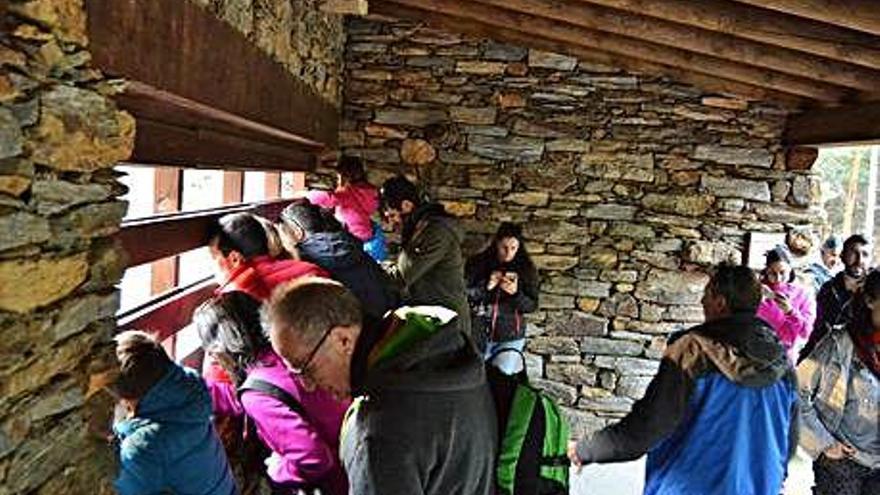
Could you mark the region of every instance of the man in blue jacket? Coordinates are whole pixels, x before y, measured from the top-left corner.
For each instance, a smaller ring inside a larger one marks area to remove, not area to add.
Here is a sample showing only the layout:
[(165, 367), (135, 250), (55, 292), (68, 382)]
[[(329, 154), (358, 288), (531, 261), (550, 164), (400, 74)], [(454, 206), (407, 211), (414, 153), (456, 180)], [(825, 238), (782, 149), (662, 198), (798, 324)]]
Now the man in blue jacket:
[(645, 494), (779, 495), (785, 477), (787, 462), (797, 445), (796, 379), (782, 345), (771, 328), (754, 314), (762, 298), (760, 284), (748, 267), (721, 265), (707, 284), (702, 301), (706, 323), (676, 335), (670, 340), (659, 369), (642, 399), (635, 403), (631, 412), (618, 423), (597, 432), (590, 438), (570, 443), (569, 456), (575, 465), (633, 460), (647, 453)]
[(181, 367), (172, 362), (159, 344), (146, 334), (138, 331), (126, 331), (117, 336), (116, 352), (119, 363), (119, 377), (111, 388), (127, 411), (127, 417), (114, 425), (114, 431), (120, 442), (119, 455), (120, 472), (114, 486), (121, 495), (150, 495), (164, 493), (183, 495), (238, 495), (238, 490), (221, 443), (214, 430), (211, 419), (211, 399), (204, 383), (195, 371)]

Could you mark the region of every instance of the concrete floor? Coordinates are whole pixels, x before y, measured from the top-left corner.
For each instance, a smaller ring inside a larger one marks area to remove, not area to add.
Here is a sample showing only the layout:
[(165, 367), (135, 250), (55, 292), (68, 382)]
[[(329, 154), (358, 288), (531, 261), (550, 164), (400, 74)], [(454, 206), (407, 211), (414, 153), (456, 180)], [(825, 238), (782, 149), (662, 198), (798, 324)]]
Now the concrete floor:
[[(575, 495), (640, 495), (643, 489), (644, 473), (644, 458), (637, 461), (622, 463), (586, 466), (579, 475), (572, 473), (570, 494)], [(812, 477), (811, 461), (800, 451), (789, 465), (789, 476), (785, 486), (784, 495), (811, 495)]]

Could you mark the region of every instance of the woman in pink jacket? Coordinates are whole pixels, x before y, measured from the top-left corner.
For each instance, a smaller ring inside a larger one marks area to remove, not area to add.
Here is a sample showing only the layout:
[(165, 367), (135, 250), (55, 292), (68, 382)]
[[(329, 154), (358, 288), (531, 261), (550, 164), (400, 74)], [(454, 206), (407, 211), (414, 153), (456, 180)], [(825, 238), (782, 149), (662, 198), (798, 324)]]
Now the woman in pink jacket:
[(757, 311), (757, 316), (763, 319), (773, 328), (785, 347), (790, 361), (794, 364), (801, 348), (807, 340), (813, 328), (816, 314), (816, 303), (810, 292), (792, 283), (794, 279), (789, 252), (784, 246), (778, 246), (766, 253), (766, 263), (762, 275), (764, 298)]
[(324, 495), (343, 495), (348, 493), (346, 476), (338, 461), (339, 437), (342, 422), (348, 403), (334, 399), (327, 392), (306, 390), (298, 379), (289, 372), (282, 360), (272, 349), (262, 330), (259, 319), (260, 302), (241, 292), (228, 292), (213, 298), (198, 308), (193, 318), (208, 358), (216, 361), (224, 368), (235, 383), (205, 377), (217, 415), (245, 415), (255, 423), (257, 435), (271, 453), (264, 463), (274, 495), (290, 495), (319, 489)]
[(384, 235), (378, 223), (373, 222), (372, 216), (378, 210), (379, 202), (379, 194), (377, 188), (371, 185), (367, 180), (362, 161), (357, 157), (343, 156), (337, 166), (337, 188), (333, 191), (311, 191), (307, 193), (307, 197), (311, 203), (323, 208), (334, 209), (335, 216), (346, 228), (353, 235), (364, 243), (364, 250), (379, 263), (387, 258), (384, 242)]

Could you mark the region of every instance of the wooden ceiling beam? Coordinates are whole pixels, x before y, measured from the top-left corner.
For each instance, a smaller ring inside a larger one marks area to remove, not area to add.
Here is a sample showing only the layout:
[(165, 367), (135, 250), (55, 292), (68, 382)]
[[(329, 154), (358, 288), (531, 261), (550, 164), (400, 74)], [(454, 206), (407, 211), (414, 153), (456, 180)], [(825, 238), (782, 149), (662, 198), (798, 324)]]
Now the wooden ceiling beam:
[(725, 94), (732, 94), (750, 100), (775, 101), (791, 107), (802, 107), (810, 101), (793, 94), (725, 79), (721, 77), (705, 75), (674, 67), (649, 62), (622, 55), (609, 53), (601, 50), (580, 47), (559, 41), (512, 29), (499, 29), (497, 26), (455, 16), (399, 5), (385, 4), (374, 1), (371, 5), (371, 13), (388, 17), (426, 23), (435, 28), (481, 38), (490, 38), (498, 41), (547, 51), (567, 54), (585, 61), (618, 68), (632, 72), (668, 77), (673, 80), (703, 88), (704, 90)]
[(822, 145), (867, 144), (873, 143), (880, 144), (880, 102), (843, 107), (811, 110), (799, 115), (791, 117), (787, 123), (784, 141), (789, 146)]
[(796, 16), (723, 0), (577, 0), (582, 4), (600, 5), (734, 36), (855, 64), (874, 69), (880, 69), (880, 38), (869, 34)]
[(837, 103), (850, 97), (852, 92), (838, 86), (733, 62), (726, 60), (612, 34), (584, 28), (567, 23), (472, 2), (460, 2), (456, 0), (383, 0), (372, 5), (385, 4), (418, 8), (431, 12), (439, 12), (496, 26), (500, 29), (513, 29), (581, 47), (600, 50), (656, 63), (797, 95), (827, 103)]
[(736, 0), (734, 1), (777, 11), (869, 33), (880, 37), (880, 3), (875, 0)]
[(645, 42), (663, 45), (798, 76), (866, 91), (876, 91), (880, 86), (880, 72), (851, 64), (735, 37), (645, 16), (571, 0), (470, 0), (476, 2), (569, 23), (588, 29), (611, 33), (628, 38), (635, 38)]

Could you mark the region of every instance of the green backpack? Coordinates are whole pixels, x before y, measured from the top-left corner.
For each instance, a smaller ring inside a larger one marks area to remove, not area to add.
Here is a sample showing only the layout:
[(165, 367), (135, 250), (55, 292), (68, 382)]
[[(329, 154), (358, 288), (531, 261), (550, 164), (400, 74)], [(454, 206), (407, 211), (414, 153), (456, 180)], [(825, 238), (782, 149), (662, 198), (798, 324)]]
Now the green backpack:
[[(496, 490), (500, 495), (551, 495), (568, 494), (570, 461), (567, 456), (567, 446), (570, 435), (569, 425), (552, 399), (528, 383), (524, 355), (516, 349), (502, 349), (487, 361), (487, 376), (495, 403), (499, 429), (499, 448), (496, 469)], [(506, 375), (491, 363), (500, 352), (517, 352), (523, 360), (522, 371), (514, 375)]]

